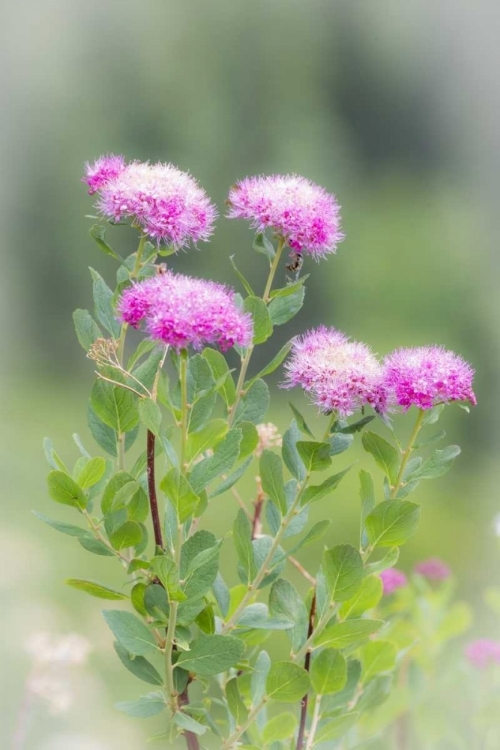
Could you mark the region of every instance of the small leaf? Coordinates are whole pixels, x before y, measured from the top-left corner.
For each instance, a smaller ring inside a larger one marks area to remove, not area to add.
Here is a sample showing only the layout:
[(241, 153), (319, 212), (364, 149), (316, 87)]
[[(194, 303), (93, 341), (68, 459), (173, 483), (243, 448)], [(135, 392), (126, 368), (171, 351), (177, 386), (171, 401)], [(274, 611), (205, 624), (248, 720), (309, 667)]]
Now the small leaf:
[(329, 443), (306, 441), (298, 441), (296, 445), (299, 454), (305, 466), (307, 471), (321, 471), (329, 467), (331, 463), (330, 452), (330, 447)]
[(109, 534), (109, 540), (114, 549), (118, 550), (118, 551), (132, 547), (137, 547), (143, 539), (143, 532), (140, 524), (135, 521), (126, 521), (115, 530)]
[(103, 334), (87, 310), (78, 309), (73, 312), (73, 320), (78, 340), (83, 349), (88, 352), (93, 343), (99, 338), (103, 338)]
[(166, 707), (165, 698), (163, 694), (158, 692), (153, 692), (140, 698), (136, 701), (126, 701), (115, 704), (116, 709), (130, 716), (137, 718), (148, 718), (160, 714)]
[(259, 470), (263, 491), (278, 507), (283, 515), (287, 512), (287, 502), (286, 500), (281, 460), (277, 455), (270, 450), (266, 449), (262, 452), (259, 465)]
[(263, 603), (259, 602), (247, 606), (237, 621), (238, 627), (247, 629), (276, 630), (286, 630), (293, 627), (293, 620), (281, 616), (273, 617), (269, 617), (268, 607)]
[(203, 635), (193, 640), (190, 645), (190, 651), (181, 653), (177, 662), (182, 668), (201, 676), (211, 676), (224, 672), (233, 666), (242, 658), (245, 648), (244, 643), (239, 639), (232, 636), (214, 635)]
[(203, 352), (202, 356), (207, 360), (211, 368), (214, 379), (217, 384), (217, 392), (220, 393), (228, 406), (232, 405), (236, 399), (236, 392), (234, 382), (227, 362), (221, 353), (211, 348), (206, 348)]
[(93, 284), (94, 312), (97, 319), (111, 335), (115, 339), (119, 339), (121, 328), (121, 324), (117, 319), (117, 315), (113, 303), (113, 293), (99, 274), (94, 269), (90, 268)]
[(364, 578), (359, 589), (355, 595), (343, 603), (339, 613), (343, 621), (349, 617), (358, 617), (377, 605), (381, 598), (383, 593), (383, 588), (381, 580), (378, 576), (371, 575)]
[(200, 736), (206, 732), (207, 728), (206, 726), (195, 720), (195, 719), (185, 712), (177, 711), (173, 717), (173, 722), (184, 731), (188, 731)]
[(117, 439), (116, 432), (102, 421), (97, 415), (90, 401), (89, 400), (87, 412), (87, 418), (90, 431), (98, 445), (109, 454), (115, 458), (117, 454)]
[(312, 432), (308, 426), (303, 416), (295, 406), (289, 401), (289, 406), (293, 413), (298, 426), (301, 431), (302, 432), (310, 437), (314, 440), (314, 436)]
[(385, 570), (394, 566), (398, 561), (400, 552), (398, 547), (391, 547), (381, 559), (365, 566), (365, 571), (366, 575), (377, 574)]
[(272, 335), (273, 327), (267, 307), (263, 300), (255, 296), (249, 296), (244, 301), (243, 306), (243, 310), (252, 316), (253, 324), (253, 344), (255, 345), (263, 343)]
[(361, 546), (366, 547), (368, 543), (368, 539), (365, 528), (366, 517), (371, 513), (375, 506), (375, 494), (373, 481), (370, 474), (364, 470), (359, 471), (360, 488), (361, 510)]
[(262, 732), (262, 739), (266, 744), (285, 740), (294, 735), (297, 725), (297, 719), (295, 715), (289, 712), (282, 712), (268, 721)]
[(162, 419), (161, 410), (155, 402), (148, 398), (142, 398), (138, 404), (139, 418), (146, 428), (156, 436), (160, 435), (161, 423)]
[(397, 650), (394, 644), (387, 641), (372, 641), (361, 648), (360, 655), (363, 669), (362, 678), (363, 682), (367, 683), (377, 675), (381, 673), (391, 671), (395, 666), (396, 662)]
[(268, 310), (273, 325), (281, 325), (287, 322), (297, 314), (301, 308), (303, 304), (305, 293), (305, 288), (301, 285), (294, 291), (286, 296), (274, 297), (269, 304)]
[(281, 662), (275, 662), (271, 667), (266, 682), (266, 690), (268, 697), (280, 702), (292, 703), (298, 701), (308, 692), (310, 684), (308, 672), (299, 665), (283, 661)]
[(66, 579), (65, 584), (74, 588), (85, 592), (97, 598), (112, 600), (125, 600), (129, 598), (127, 595), (115, 590), (102, 585), (95, 582), (81, 579)]
[(238, 269), (234, 261), (234, 255), (228, 257), (229, 258), (231, 265), (236, 276), (241, 283), (247, 293), (254, 298), (255, 294), (250, 285), (246, 279), (243, 275)]
[(104, 459), (100, 457), (95, 457), (87, 461), (78, 474), (77, 479), (77, 484), (83, 489), (87, 489), (98, 483), (102, 478), (106, 470), (106, 463)]
[(237, 725), (241, 725), (248, 717), (248, 710), (241, 697), (238, 684), (238, 678), (234, 677), (226, 683), (225, 691), (225, 695), (230, 713), (231, 713), (234, 718)]
[(328, 627), (314, 639), (314, 647), (324, 646), (337, 649), (342, 649), (367, 639), (381, 628), (384, 623), (382, 621), (366, 619), (355, 619), (337, 623)]
[(254, 576), (256, 571), (252, 543), (250, 522), (242, 508), (239, 508), (237, 516), (233, 528), (233, 539), (237, 555), (245, 575), (246, 582), (249, 582)]
[(292, 345), (292, 341), (289, 341), (284, 345), (267, 365), (253, 378), (252, 378), (251, 382), (264, 377), (274, 372), (279, 366), (283, 361), (289, 352)]
[(260, 232), (255, 235), (253, 244), (253, 248), (256, 252), (265, 255), (268, 259), (271, 264), (275, 256), (275, 251), (273, 246), (264, 233)]
[(363, 562), (359, 553), (355, 548), (350, 545), (339, 545), (331, 549), (324, 552), (322, 560), (322, 568), (325, 574), (331, 600), (336, 601), (346, 601), (356, 594), (360, 587), (364, 573)]
[(450, 469), (454, 461), (461, 451), (460, 447), (456, 445), (452, 445), (440, 450), (435, 450), (430, 457), (412, 472), (405, 476), (405, 481), (409, 482), (413, 480), (419, 480), (436, 478), (444, 476)]
[(139, 421), (139, 416), (135, 397), (131, 392), (120, 387), (114, 386), (109, 382), (98, 379), (93, 386), (91, 394), (91, 403), (96, 413), (103, 422), (114, 430), (119, 433), (125, 433), (135, 428)]
[(343, 689), (347, 681), (347, 664), (345, 658), (337, 651), (333, 649), (325, 649), (315, 656), (312, 661), (310, 677), (313, 689), (320, 695), (324, 695), (336, 693)]
[(252, 461), (252, 455), (247, 460), (238, 467), (235, 471), (228, 475), (226, 479), (222, 483), (216, 487), (214, 491), (210, 493), (210, 497), (213, 498), (227, 491), (236, 484), (243, 475), (249, 466)]
[(134, 615), (127, 612), (116, 610), (104, 610), (103, 615), (106, 621), (119, 643), (132, 655), (143, 656), (154, 653), (158, 654), (158, 648), (153, 635), (146, 625)]
[(376, 463), (384, 472), (392, 485), (395, 484), (400, 463), (400, 455), (397, 449), (380, 436), (372, 432), (365, 432), (362, 437), (362, 443), (365, 450), (372, 455)]
[(209, 449), (213, 449), (227, 433), (228, 429), (227, 421), (219, 418), (210, 421), (198, 432), (189, 435), (186, 451), (187, 459), (190, 462), (197, 456)]
[(300, 438), (300, 433), (296, 421), (292, 420), (290, 426), (283, 435), (282, 448), (282, 457), (286, 466), (292, 475), (299, 481), (303, 481), (306, 476), (306, 469), (303, 461), (299, 454), (296, 446)]
[(309, 617), (304, 602), (293, 585), (284, 579), (278, 579), (273, 583), (269, 597), (269, 604), (270, 612), (273, 617), (279, 617), (287, 619), (293, 623), (293, 627), (287, 629), (287, 634), (291, 642), (292, 650), (296, 652), (303, 646), (307, 638), (308, 621)]
[(75, 537), (87, 537), (91, 536), (89, 531), (78, 526), (57, 521), (50, 518), (43, 514), (33, 511), (32, 512), (38, 519), (60, 532)]
[(89, 233), (101, 250), (112, 257), (117, 260), (122, 261), (120, 257), (108, 244), (105, 239), (106, 228), (99, 224), (95, 224), (89, 229)]
[(317, 501), (328, 495), (336, 489), (345, 475), (347, 474), (351, 467), (349, 467), (341, 472), (330, 477), (320, 485), (312, 486), (307, 487), (302, 496), (301, 504), (304, 505), (308, 503)]
[(375, 415), (368, 415), (359, 420), (354, 423), (339, 428), (333, 431), (343, 434), (353, 434), (359, 432), (368, 424), (375, 419)]
[(51, 471), (48, 476), (48, 489), (50, 497), (57, 502), (63, 504), (71, 506), (80, 510), (84, 509), (87, 504), (87, 499), (78, 484), (66, 474), (61, 471)]
[(317, 744), (325, 743), (329, 741), (338, 739), (347, 733), (357, 722), (360, 714), (356, 712), (351, 712), (325, 721), (316, 733), (315, 740)]
[(155, 668), (144, 657), (138, 656), (131, 656), (123, 647), (119, 642), (115, 642), (114, 645), (115, 650), (122, 664), (133, 674), (140, 679), (149, 684), (161, 686), (163, 683), (163, 679)]
[(258, 424), (262, 422), (268, 409), (270, 400), (269, 389), (264, 380), (260, 379), (254, 381), (240, 401), (237, 408), (234, 423), (236, 425), (243, 420), (254, 424)]
[(420, 507), (414, 503), (403, 500), (388, 500), (379, 504), (366, 518), (366, 528), (370, 544), (374, 546), (400, 546), (416, 533), (420, 517)]
[(181, 524), (188, 520), (194, 513), (198, 505), (200, 498), (193, 490), (189, 482), (185, 477), (177, 468), (171, 468), (161, 482), (160, 487), (175, 510)]
[(253, 671), (251, 675), (251, 684), (250, 689), (253, 705), (258, 705), (264, 696), (266, 691), (266, 682), (271, 666), (271, 661), (267, 652), (263, 650), (259, 654), (255, 662)]
[(198, 494), (215, 478), (230, 471), (238, 457), (239, 453), (239, 449), (242, 437), (242, 432), (238, 429), (232, 428), (225, 437), (217, 446), (212, 456), (204, 459), (195, 465), (190, 475), (189, 480), (194, 492)]

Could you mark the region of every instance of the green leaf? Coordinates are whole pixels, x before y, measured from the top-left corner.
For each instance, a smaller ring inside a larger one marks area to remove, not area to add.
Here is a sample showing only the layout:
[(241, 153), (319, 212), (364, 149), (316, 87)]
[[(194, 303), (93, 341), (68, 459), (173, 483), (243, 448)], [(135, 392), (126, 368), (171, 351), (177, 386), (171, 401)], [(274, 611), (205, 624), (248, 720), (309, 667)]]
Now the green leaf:
[(140, 421), (146, 426), (146, 428), (156, 436), (160, 435), (162, 417), (161, 410), (155, 402), (148, 398), (139, 399), (138, 405), (138, 409)]
[(430, 457), (423, 462), (418, 468), (405, 477), (405, 482), (410, 482), (414, 480), (419, 480), (436, 478), (444, 476), (450, 469), (454, 461), (461, 451), (460, 447), (456, 445), (452, 445), (440, 450), (435, 450)]
[(248, 294), (253, 297), (256, 296), (252, 288), (246, 279), (243, 275), (238, 269), (234, 261), (234, 255), (230, 255), (229, 258), (232, 267), (234, 271), (236, 276), (241, 283), (247, 293)]
[(242, 508), (239, 508), (237, 516), (233, 528), (233, 539), (237, 555), (245, 575), (246, 582), (252, 580), (256, 572), (251, 534), (251, 525), (249, 520)]
[(92, 553), (102, 556), (114, 556), (113, 552), (106, 544), (89, 533), (88, 536), (77, 537), (79, 542), (83, 548)]
[(355, 423), (349, 424), (332, 431), (343, 434), (353, 434), (359, 432), (368, 424), (375, 419), (375, 415), (368, 415), (357, 421)]
[(306, 274), (301, 277), (295, 281), (291, 283), (287, 283), (285, 287), (275, 289), (270, 292), (270, 298), (281, 297), (287, 296), (294, 293), (299, 287), (303, 285), (308, 278), (309, 278), (310, 274)]
[(155, 668), (144, 657), (138, 656), (131, 656), (128, 652), (119, 642), (115, 642), (114, 645), (115, 650), (122, 664), (133, 674), (140, 679), (149, 684), (161, 686), (163, 683), (163, 679)]
[(302, 647), (307, 639), (308, 622), (309, 618), (308, 613), (302, 598), (298, 593), (294, 586), (285, 579), (277, 579), (272, 586), (269, 597), (269, 606), (272, 617), (277, 618), (284, 618), (293, 622), (293, 627), (287, 629), (287, 634), (291, 643), (292, 650), (296, 652)]
[(249, 466), (252, 461), (253, 456), (251, 456), (243, 463), (233, 472), (229, 475), (227, 477), (221, 484), (216, 487), (214, 491), (210, 493), (210, 497), (213, 498), (225, 492), (235, 485), (243, 475)]
[(226, 683), (225, 694), (229, 710), (236, 722), (236, 725), (240, 725), (248, 718), (248, 710), (241, 697), (238, 684), (238, 678), (234, 677)]
[(316, 522), (314, 525), (302, 540), (291, 550), (291, 554), (295, 554), (298, 550), (307, 545), (322, 538), (322, 537), (330, 525), (331, 521), (327, 519), (320, 521)]
[(48, 489), (50, 497), (55, 501), (81, 510), (85, 508), (87, 504), (87, 499), (79, 485), (73, 479), (63, 472), (54, 470), (49, 473), (48, 478)]
[(83, 349), (88, 352), (93, 343), (99, 338), (103, 338), (103, 334), (88, 311), (83, 309), (76, 309), (73, 314), (73, 320), (78, 340)]
[(275, 251), (273, 246), (264, 233), (260, 232), (256, 234), (252, 247), (255, 251), (266, 256), (271, 264), (275, 256)]
[(262, 732), (262, 739), (266, 744), (285, 740), (293, 736), (297, 727), (297, 719), (295, 715), (290, 712), (282, 712), (268, 721)]
[(388, 500), (379, 504), (366, 518), (366, 529), (371, 546), (400, 546), (416, 533), (420, 516), (420, 508), (417, 504), (403, 500)]
[(349, 617), (358, 617), (368, 610), (376, 606), (382, 597), (383, 592), (383, 588), (381, 580), (378, 576), (371, 575), (364, 578), (359, 589), (355, 595), (343, 603), (339, 613), (343, 621)]
[(103, 252), (104, 252), (112, 257), (117, 260), (122, 261), (121, 257), (109, 246), (105, 239), (106, 228), (98, 224), (94, 224), (89, 230), (89, 234)]
[(232, 636), (214, 635), (204, 635), (194, 639), (190, 645), (190, 652), (181, 652), (177, 664), (187, 670), (201, 676), (211, 676), (224, 672), (233, 666), (242, 658), (245, 648), (244, 643), (239, 639)]
[(91, 536), (88, 530), (84, 529), (75, 525), (57, 521), (52, 519), (45, 515), (32, 510), (33, 515), (37, 517), (41, 521), (58, 531), (73, 537), (87, 537)]
[(391, 547), (381, 559), (365, 566), (365, 575), (376, 574), (394, 566), (398, 560), (400, 552), (398, 547)]
[(257, 425), (262, 422), (269, 406), (270, 399), (268, 386), (262, 379), (258, 379), (250, 386), (240, 401), (237, 408), (234, 423), (236, 425), (242, 421), (247, 421)]
[(121, 325), (117, 318), (113, 303), (113, 293), (99, 274), (94, 269), (90, 268), (93, 284), (94, 312), (98, 321), (111, 335), (115, 339), (119, 339), (121, 330)]
[[(134, 378), (140, 382), (146, 389), (150, 390), (152, 389), (158, 373), (159, 367), (163, 359), (164, 353), (161, 349), (155, 348), (145, 361), (141, 362), (132, 372)], [(137, 389), (137, 382), (130, 378), (127, 383), (132, 387)]]
[(274, 453), (270, 450), (265, 449), (262, 453), (259, 465), (259, 470), (263, 491), (278, 507), (283, 515), (287, 512), (287, 503), (285, 493), (282, 466), (279, 456)]
[(102, 585), (95, 582), (81, 579), (66, 579), (65, 583), (74, 588), (85, 592), (97, 598), (112, 600), (125, 600), (129, 598), (127, 595), (115, 590)]
[(200, 500), (199, 496), (194, 492), (188, 480), (180, 472), (178, 468), (171, 468), (161, 482), (160, 487), (176, 511), (179, 521), (183, 523), (194, 514)]
[(267, 652), (263, 650), (259, 654), (255, 662), (252, 674), (251, 675), (251, 682), (250, 689), (253, 705), (258, 705), (264, 696), (266, 691), (266, 682), (271, 666), (271, 661)]
[(134, 615), (127, 612), (116, 610), (104, 610), (103, 615), (107, 623), (117, 640), (130, 654), (138, 656), (146, 656), (153, 653), (158, 654), (158, 648), (153, 635), (146, 625)]
[(256, 428), (253, 423), (243, 421), (238, 423), (238, 429), (242, 431), (242, 440), (240, 446), (239, 459), (242, 459), (253, 454), (259, 443), (259, 436)]
[(249, 296), (244, 301), (243, 306), (243, 310), (252, 316), (253, 324), (253, 345), (264, 343), (270, 337), (273, 331), (273, 327), (267, 307), (263, 300), (255, 296)]
[(166, 622), (169, 615), (169, 603), (167, 593), (164, 587), (157, 583), (153, 583), (147, 585), (144, 591), (143, 603), (148, 614), (156, 620), (158, 620)]
[(308, 503), (317, 501), (328, 495), (336, 489), (340, 483), (342, 479), (352, 467), (348, 467), (348, 468), (337, 474), (330, 477), (320, 485), (312, 486), (307, 487), (302, 496), (301, 502), (302, 506)]
[(397, 650), (393, 643), (386, 641), (373, 641), (363, 646), (360, 652), (360, 656), (363, 668), (362, 679), (365, 684), (378, 674), (394, 670), (396, 662)]
[(307, 471), (321, 471), (329, 467), (331, 463), (330, 452), (330, 447), (329, 443), (306, 441), (298, 441), (296, 445), (299, 454), (305, 466)]
[(132, 547), (137, 547), (143, 539), (143, 532), (140, 524), (135, 521), (126, 521), (115, 530), (109, 534), (109, 540), (114, 549), (118, 550), (118, 551)]
[(336, 623), (328, 627), (314, 639), (314, 647), (325, 646), (330, 648), (341, 649), (351, 646), (367, 639), (381, 628), (384, 623), (382, 621), (366, 619), (354, 619), (343, 622)]
[(343, 689), (347, 681), (347, 663), (344, 657), (337, 651), (333, 649), (325, 649), (313, 657), (310, 675), (311, 683), (314, 690), (320, 695), (332, 694), (338, 692)]
[(117, 454), (117, 439), (116, 432), (105, 424), (97, 415), (89, 399), (87, 414), (88, 425), (91, 433), (98, 445), (109, 454), (115, 458)]
[(227, 362), (221, 353), (211, 348), (207, 348), (203, 351), (202, 355), (208, 362), (211, 368), (214, 379), (217, 384), (217, 392), (220, 393), (227, 405), (231, 406), (236, 399), (236, 392), (234, 382)]
[(95, 457), (87, 461), (78, 474), (76, 481), (80, 488), (87, 489), (98, 483), (102, 478), (106, 470), (106, 460), (100, 457)]
[(266, 690), (268, 697), (280, 702), (292, 703), (298, 701), (308, 692), (310, 684), (309, 675), (306, 670), (298, 665), (288, 662), (283, 661), (275, 662), (271, 667), (266, 682)]
[(313, 434), (300, 411), (292, 404), (294, 403), (289, 402), (289, 406), (293, 413), (296, 421), (297, 425), (302, 433), (307, 435), (313, 439), (315, 439)]
[(339, 602), (348, 600), (354, 596), (360, 588), (364, 573), (363, 562), (361, 557), (357, 549), (350, 545), (338, 545), (332, 549), (325, 551), (322, 560), (322, 568), (325, 574), (331, 600)]
[(195, 465), (190, 475), (189, 480), (194, 492), (198, 494), (215, 478), (230, 471), (238, 457), (242, 434), (241, 430), (232, 428), (225, 437), (217, 446), (213, 455), (204, 459)]
[(281, 325), (287, 322), (297, 314), (301, 308), (303, 304), (305, 293), (305, 289), (302, 284), (296, 290), (285, 296), (274, 297), (269, 304), (268, 310), (273, 325)]
[(359, 471), (360, 488), (361, 510), (361, 532), (360, 536), (361, 540), (361, 546), (366, 547), (368, 543), (368, 539), (365, 528), (366, 517), (371, 513), (375, 506), (375, 493), (373, 481), (371, 475), (364, 470)]
[(214, 388), (215, 383), (210, 366), (206, 359), (199, 354), (196, 354), (189, 359), (187, 374), (187, 390), (188, 402), (192, 405), (209, 393)]
[(187, 597), (181, 589), (179, 582), (179, 572), (173, 560), (164, 556), (154, 556), (151, 561), (151, 568), (153, 572), (161, 582), (168, 593), (169, 599), (173, 601), (185, 601)]
[(427, 411), (426, 412), (422, 422), (422, 426), (423, 425), (433, 424), (437, 422), (441, 415), (445, 407), (445, 404), (438, 404), (438, 405)]
[(340, 433), (336, 433), (331, 436), (329, 440), (330, 450), (330, 456), (338, 455), (348, 450), (351, 445), (353, 441), (353, 435)]
[(165, 698), (163, 694), (159, 692), (153, 692), (139, 698), (137, 701), (126, 701), (115, 704), (116, 709), (132, 717), (139, 718), (148, 718), (160, 714), (166, 707)]
[(400, 455), (397, 449), (377, 434), (372, 432), (365, 432), (362, 437), (362, 443), (365, 450), (372, 455), (376, 463), (384, 472), (389, 479), (391, 486), (395, 484), (400, 463)]
[(247, 629), (276, 630), (287, 630), (293, 626), (293, 621), (285, 617), (269, 617), (268, 607), (264, 603), (259, 602), (247, 606), (237, 621), (238, 627)]
[(180, 728), (185, 731), (191, 732), (197, 735), (202, 735), (206, 732), (207, 728), (206, 726), (197, 721), (187, 713), (178, 711), (173, 715), (173, 722)]
[(184, 581), (183, 590), (188, 599), (194, 600), (204, 596), (212, 588), (218, 573), (218, 559), (220, 548), (220, 544), (211, 532), (203, 530), (195, 533), (184, 543), (181, 553), (180, 577)]
[(131, 431), (138, 425), (139, 417), (135, 396), (129, 391), (121, 387), (115, 386), (108, 382), (98, 378), (93, 387), (91, 393), (91, 403), (98, 417), (107, 425), (119, 433), (125, 433)]
[(292, 420), (290, 426), (283, 435), (282, 448), (282, 457), (286, 466), (292, 475), (299, 481), (303, 481), (306, 476), (306, 469), (297, 449), (297, 443), (300, 438), (300, 433), (296, 421)]
[(258, 379), (262, 378), (274, 372), (279, 366), (283, 361), (289, 352), (292, 345), (292, 341), (289, 341), (283, 346), (273, 358), (251, 381), (252, 382)]
[(69, 474), (69, 472), (63, 461), (55, 451), (53, 447), (52, 441), (46, 437), (43, 442), (43, 446), (46, 459), (49, 464), (53, 469), (57, 470), (61, 470)]
[(198, 432), (189, 435), (186, 450), (186, 456), (189, 463), (197, 456), (210, 448), (213, 449), (227, 433), (228, 429), (227, 421), (223, 419), (219, 418), (210, 421)]
[(356, 712), (351, 712), (328, 720), (322, 723), (316, 734), (315, 739), (316, 744), (319, 744), (338, 739), (347, 733), (357, 722), (360, 714)]

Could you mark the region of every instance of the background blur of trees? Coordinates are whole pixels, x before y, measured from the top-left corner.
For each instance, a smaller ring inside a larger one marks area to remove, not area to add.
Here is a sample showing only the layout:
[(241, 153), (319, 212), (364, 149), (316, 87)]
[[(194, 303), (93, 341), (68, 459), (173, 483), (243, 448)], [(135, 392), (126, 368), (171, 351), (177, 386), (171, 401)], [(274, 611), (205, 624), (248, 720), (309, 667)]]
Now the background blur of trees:
[[(424, 555), (440, 554), (454, 567), (463, 593), (478, 601), (478, 633), (492, 628), (481, 608), (480, 590), (496, 579), (500, 552), (491, 521), (500, 506), (497, 489), (499, 321), (497, 220), (500, 179), (500, 88), (498, 81), (500, 6), (495, 0), (406, 0), (252, 0), (165, 0), (161, 2), (26, 0), (3, 9), (2, 45), (3, 115), (0, 127), (0, 209), (2, 213), (1, 338), (3, 525), (0, 538), (8, 569), (0, 583), (7, 614), (0, 622), (0, 655), (13, 680), (3, 688), (0, 732), (9, 732), (27, 665), (22, 649), (24, 638), (36, 628), (79, 629), (97, 643), (94, 674), (83, 687), (85, 707), (62, 723), (70, 741), (52, 736), (53, 724), (32, 739), (32, 748), (99, 750), (140, 747), (142, 732), (115, 715), (105, 730), (111, 704), (124, 689), (116, 684), (109, 639), (95, 603), (63, 588), (63, 577), (82, 575), (89, 558), (68, 538), (58, 538), (29, 515), (32, 508), (49, 511), (41, 439), (49, 433), (63, 453), (73, 430), (85, 434), (85, 400), (93, 372), (76, 341), (71, 322), (73, 308), (90, 306), (89, 264), (106, 276), (115, 272), (111, 261), (99, 253), (87, 234), (93, 204), (80, 181), (83, 163), (111, 150), (131, 158), (170, 161), (194, 174), (223, 211), (229, 185), (249, 174), (297, 171), (335, 192), (341, 202), (346, 238), (335, 257), (304, 269), (310, 274), (305, 308), (294, 325), (279, 331), (282, 340), (321, 321), (334, 325), (384, 354), (399, 344), (439, 343), (460, 352), (476, 366), (479, 407), (467, 416), (457, 409), (446, 417), (449, 436), (464, 448), (455, 472), (425, 495), (422, 528), (402, 556), (403, 566)], [(235, 283), (226, 259), (233, 252), (242, 271), (261, 286), (264, 261), (251, 250), (252, 237), (246, 224), (220, 218), (213, 243), (171, 260), (176, 269)], [(349, 507), (358, 503), (354, 477), (336, 514), (338, 538), (353, 529)], [(108, 230), (115, 245), (129, 243), (130, 235), (119, 227)], [(287, 418), (284, 404), (273, 416), (282, 428)], [(110, 739), (118, 724), (121, 737)]]

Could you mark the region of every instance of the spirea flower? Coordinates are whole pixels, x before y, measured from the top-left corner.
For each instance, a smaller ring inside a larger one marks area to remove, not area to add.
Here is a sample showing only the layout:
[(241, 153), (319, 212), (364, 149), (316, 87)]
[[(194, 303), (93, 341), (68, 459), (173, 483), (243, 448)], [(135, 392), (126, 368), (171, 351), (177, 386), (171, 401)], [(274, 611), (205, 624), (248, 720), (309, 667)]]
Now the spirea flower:
[(500, 663), (500, 642), (484, 638), (486, 639), (478, 639), (469, 643), (465, 649), (465, 655), (467, 659), (471, 664), (479, 669), (486, 669), (491, 663)]
[(146, 234), (157, 242), (173, 246), (179, 249), (189, 244), (208, 240), (213, 230), (213, 226), (217, 213), (215, 207), (206, 194), (193, 177), (170, 164), (154, 164), (135, 162), (123, 166), (112, 175), (107, 174), (112, 159), (118, 160), (122, 157), (103, 157), (92, 168), (88, 168), (86, 181), (91, 185), (92, 192), (99, 191), (97, 206), (104, 216), (117, 222), (124, 218), (130, 218), (141, 226)]
[(200, 349), (206, 344), (214, 344), (224, 351), (236, 344), (242, 347), (248, 346), (252, 338), (252, 317), (238, 308), (234, 300), (234, 292), (228, 288), (215, 282), (189, 277), (167, 271), (156, 276), (134, 284), (123, 292), (118, 305), (119, 312), (123, 321), (135, 327), (144, 321), (144, 327), (151, 338), (168, 344), (177, 350), (191, 345), (196, 349)]
[(441, 581), (445, 580), (451, 576), (451, 571), (448, 565), (438, 558), (429, 558), (428, 560), (424, 560), (416, 564), (414, 568), (415, 572), (431, 581)]
[(288, 388), (299, 385), (311, 396), (315, 404), (324, 412), (336, 411), (342, 417), (347, 417), (365, 405), (370, 405), (382, 413), (386, 408), (386, 394), (382, 382), (382, 367), (370, 350), (365, 344), (353, 341), (336, 329), (320, 326), (295, 339), (290, 357), (285, 364), (286, 380), (283, 386)]
[(89, 187), (88, 193), (91, 195), (104, 187), (106, 183), (115, 178), (125, 169), (125, 161), (123, 156), (117, 156), (110, 154), (101, 157), (91, 164), (88, 161), (85, 165), (85, 174), (82, 179)]
[(393, 593), (398, 589), (407, 585), (407, 578), (404, 572), (395, 568), (390, 568), (383, 571), (379, 574), (383, 585), (383, 594), (387, 596)]
[(468, 401), (472, 404), (476, 405), (476, 398), (472, 388), (474, 370), (465, 360), (455, 353), (438, 346), (427, 346), (429, 347), (399, 348), (385, 359), (385, 381), (388, 389), (395, 402), (407, 410), (412, 404), (424, 410), (430, 409), (438, 404), (456, 401)]
[(228, 200), (229, 206), (228, 218), (247, 219), (257, 231), (262, 232), (269, 227), (276, 233), (285, 238), (291, 248), (298, 252), (306, 252), (317, 258), (336, 252), (337, 244), (344, 238), (340, 226), (340, 208), (334, 196), (321, 187), (302, 177), (295, 175), (272, 175), (246, 178), (235, 185), (230, 191)]

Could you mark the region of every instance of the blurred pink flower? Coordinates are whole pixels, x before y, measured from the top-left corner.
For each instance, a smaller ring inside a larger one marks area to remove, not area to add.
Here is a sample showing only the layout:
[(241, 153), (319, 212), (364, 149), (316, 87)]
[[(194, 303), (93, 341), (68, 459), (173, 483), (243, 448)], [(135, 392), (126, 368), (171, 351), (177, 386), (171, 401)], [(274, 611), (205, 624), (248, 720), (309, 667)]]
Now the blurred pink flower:
[(125, 168), (125, 161), (123, 156), (117, 156), (111, 154), (102, 156), (92, 163), (87, 162), (85, 165), (85, 174), (82, 179), (89, 187), (88, 193), (91, 195), (102, 188), (112, 179), (117, 177)]
[(286, 380), (283, 387), (289, 388), (299, 385), (312, 396), (314, 403), (324, 412), (336, 411), (342, 417), (347, 417), (365, 405), (370, 405), (382, 413), (386, 408), (386, 394), (382, 384), (382, 367), (366, 344), (353, 341), (336, 329), (320, 326), (295, 339), (290, 356), (285, 364)]
[(428, 579), (434, 581), (443, 581), (451, 576), (451, 568), (439, 558), (434, 557), (417, 563), (414, 568), (415, 572)]
[(268, 227), (287, 240), (289, 246), (299, 252), (306, 252), (317, 258), (336, 252), (337, 244), (344, 238), (340, 226), (340, 208), (334, 196), (307, 179), (296, 175), (248, 177), (235, 185), (230, 191), (228, 200), (229, 206), (228, 217), (250, 220), (252, 227), (261, 233)]
[(251, 316), (239, 309), (234, 300), (233, 291), (223, 285), (210, 281), (189, 277), (167, 271), (156, 276), (134, 284), (124, 291), (118, 305), (119, 312), (123, 321), (135, 327), (144, 321), (145, 329), (152, 339), (162, 341), (178, 350), (192, 345), (196, 349), (200, 349), (207, 344), (217, 345), (223, 352), (234, 345), (245, 347), (251, 343), (253, 329)]
[(500, 642), (485, 638), (473, 641), (468, 644), (465, 649), (465, 655), (468, 661), (474, 666), (480, 669), (484, 669), (493, 663), (500, 663)]
[(472, 387), (474, 372), (471, 366), (460, 356), (439, 346), (429, 346), (412, 348), (400, 348), (387, 357), (384, 363), (385, 381), (391, 398), (406, 410), (413, 404), (422, 409), (430, 409), (438, 404), (456, 401), (468, 401), (475, 406), (476, 400)]
[(390, 568), (383, 571), (379, 574), (383, 585), (383, 595), (389, 595), (398, 589), (407, 585), (407, 578), (403, 571), (394, 568)]

